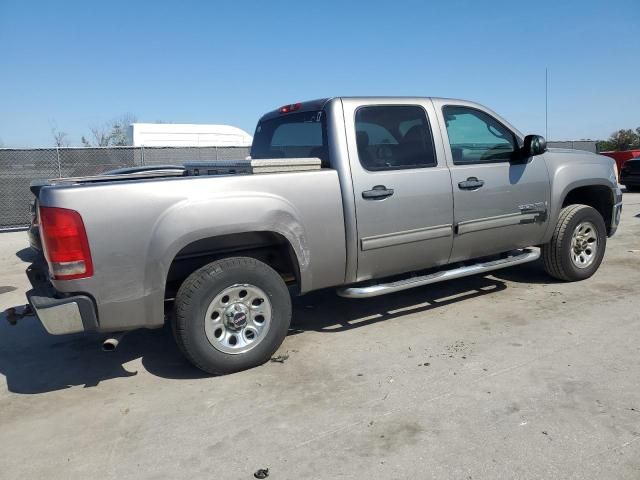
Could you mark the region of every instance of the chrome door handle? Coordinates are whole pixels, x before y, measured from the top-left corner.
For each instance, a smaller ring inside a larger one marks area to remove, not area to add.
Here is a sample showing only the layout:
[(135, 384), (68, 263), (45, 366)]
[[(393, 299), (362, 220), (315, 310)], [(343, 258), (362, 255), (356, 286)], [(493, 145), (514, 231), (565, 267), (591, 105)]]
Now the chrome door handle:
[(459, 188), (463, 190), (475, 190), (480, 188), (484, 185), (484, 181), (480, 180), (476, 177), (470, 177), (466, 180), (458, 183)]
[(375, 185), (371, 190), (363, 191), (362, 194), (362, 198), (368, 200), (378, 200), (386, 198), (394, 194), (394, 189), (389, 189), (383, 185)]

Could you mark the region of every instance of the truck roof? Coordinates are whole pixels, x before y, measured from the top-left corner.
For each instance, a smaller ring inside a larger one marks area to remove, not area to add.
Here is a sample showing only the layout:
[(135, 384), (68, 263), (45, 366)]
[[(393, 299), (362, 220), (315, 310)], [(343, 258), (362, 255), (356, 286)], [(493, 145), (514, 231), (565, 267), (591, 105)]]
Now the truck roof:
[(442, 97), (406, 96), (337, 96), (298, 102), (286, 105), (268, 112), (261, 117), (260, 121), (274, 118), (286, 113), (294, 112), (316, 111), (321, 109), (329, 102), (333, 100), (344, 99), (364, 101), (373, 101), (377, 100), (381, 101), (410, 100), (414, 101), (418, 99), (423, 100), (427, 99), (432, 100), (451, 101), (459, 103), (475, 104), (466, 100)]
[(409, 102), (413, 102), (427, 100), (442, 104), (451, 103), (462, 105), (486, 111), (495, 117), (509, 128), (522, 140), (524, 136), (517, 128), (501, 116), (489, 108), (476, 102), (461, 99), (442, 97), (404, 96), (337, 96), (306, 101), (285, 105), (277, 109), (271, 111), (263, 115), (259, 120), (260, 122), (281, 116), (283, 114), (298, 112), (316, 111), (324, 108), (326, 104), (334, 100), (354, 100), (368, 103), (377, 101), (386, 102), (390, 102), (402, 100)]

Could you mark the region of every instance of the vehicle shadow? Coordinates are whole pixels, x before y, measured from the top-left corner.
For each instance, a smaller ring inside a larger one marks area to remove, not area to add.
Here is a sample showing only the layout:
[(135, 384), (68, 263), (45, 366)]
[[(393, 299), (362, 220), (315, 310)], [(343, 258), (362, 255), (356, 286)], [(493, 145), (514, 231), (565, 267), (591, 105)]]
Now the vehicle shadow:
[(481, 276), (473, 276), (367, 299), (350, 299), (337, 296), (333, 289), (314, 292), (294, 299), (293, 319), (289, 335), (299, 334), (308, 331), (335, 333), (365, 326), (409, 314), (426, 312), (465, 300), (498, 292), (506, 289), (506, 285), (501, 281)]
[[(103, 352), (100, 345), (107, 335), (101, 334), (79, 334), (60, 336), (49, 335), (34, 317), (26, 317), (11, 328), (2, 312), (0, 316), (0, 375), (5, 375), (8, 391), (21, 394), (34, 394), (66, 389), (74, 386), (93, 387), (106, 380), (136, 376), (138, 366), (127, 364), (139, 358), (145, 370), (155, 376), (171, 379), (195, 379), (209, 376), (188, 363), (182, 356), (173, 340), (169, 326), (156, 330), (139, 330), (128, 333), (114, 352)], [(491, 278), (475, 276), (374, 298), (357, 300), (338, 297), (333, 289), (313, 293), (294, 299), (293, 320), (289, 335), (298, 335), (308, 331), (335, 333), (355, 328), (362, 328), (375, 323), (417, 312), (426, 312), (468, 299), (487, 295), (507, 289), (504, 282)]]
[(18, 321), (16, 326), (9, 326), (3, 312), (0, 316), (0, 374), (5, 376), (8, 390), (15, 393), (32, 394), (60, 390), (75, 386), (93, 387), (106, 380), (137, 375), (137, 367), (126, 364), (141, 357), (144, 368), (155, 375), (166, 378), (183, 379), (205, 377), (204, 373), (192, 367), (181, 355), (173, 341), (169, 328), (133, 331), (126, 335), (114, 352), (103, 352), (100, 347), (107, 334), (78, 334), (58, 336), (49, 335), (35, 317), (26, 317)]
[(565, 283), (560, 280), (553, 278), (544, 271), (543, 262), (541, 258), (536, 261), (521, 265), (516, 268), (507, 268), (495, 271), (490, 274), (497, 279), (518, 283), (531, 284), (550, 284)]

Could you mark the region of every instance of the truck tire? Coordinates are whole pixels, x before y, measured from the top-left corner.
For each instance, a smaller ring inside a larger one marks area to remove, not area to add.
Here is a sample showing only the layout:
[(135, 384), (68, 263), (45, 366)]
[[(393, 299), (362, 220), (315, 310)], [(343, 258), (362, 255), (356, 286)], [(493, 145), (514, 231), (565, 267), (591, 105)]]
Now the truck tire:
[(212, 262), (195, 271), (183, 282), (176, 296), (174, 313), (172, 321), (173, 333), (178, 346), (187, 359), (197, 367), (211, 374), (220, 375), (255, 367), (267, 361), (284, 341), (290, 324), (291, 316), (291, 300), (288, 289), (279, 274), (269, 266), (255, 259), (246, 257), (232, 257)]
[(607, 239), (605, 223), (600, 213), (590, 206), (577, 204), (564, 207), (561, 211), (550, 242), (542, 246), (542, 254), (545, 271), (554, 278), (566, 281), (576, 281), (589, 278), (596, 272), (600, 265), (604, 255)]

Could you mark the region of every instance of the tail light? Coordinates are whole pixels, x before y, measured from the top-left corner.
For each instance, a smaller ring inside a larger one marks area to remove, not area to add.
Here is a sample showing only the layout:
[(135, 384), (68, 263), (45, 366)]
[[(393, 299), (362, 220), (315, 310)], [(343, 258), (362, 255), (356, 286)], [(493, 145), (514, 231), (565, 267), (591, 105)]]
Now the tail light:
[(287, 105), (281, 107), (279, 110), (280, 114), (284, 114), (293, 112), (298, 110), (302, 107), (302, 103), (297, 103), (293, 104)]
[(40, 206), (40, 226), (45, 255), (54, 278), (58, 280), (68, 280), (89, 277), (93, 275), (93, 266), (86, 231), (80, 214), (76, 211), (68, 209)]

